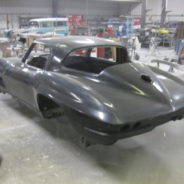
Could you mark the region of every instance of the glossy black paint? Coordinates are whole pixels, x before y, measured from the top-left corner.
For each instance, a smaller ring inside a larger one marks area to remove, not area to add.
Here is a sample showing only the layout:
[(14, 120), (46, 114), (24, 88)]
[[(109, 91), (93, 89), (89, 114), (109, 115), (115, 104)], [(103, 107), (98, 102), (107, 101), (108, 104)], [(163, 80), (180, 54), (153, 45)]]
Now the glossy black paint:
[(122, 55), (126, 56), (121, 63), (107, 68), (98, 74), (81, 71), (68, 68), (61, 64), (61, 66), (52, 71), (45, 69), (40, 69), (29, 65), (25, 62), (32, 48), (28, 51), (23, 60), (17, 59), (13, 61), (9, 60), (0, 60), (0, 91), (9, 93), (14, 96), (38, 112), (42, 114), (38, 98), (40, 95), (45, 97), (56, 104), (60, 107), (67, 110), (66, 112), (71, 114), (72, 124), (80, 133), (89, 139), (92, 143), (111, 144), (115, 142), (119, 139), (143, 133), (151, 130), (157, 126), (166, 122), (182, 118), (184, 111), (184, 82), (178, 78), (171, 75), (156, 68), (147, 66), (143, 64), (131, 63), (128, 58), (126, 49), (120, 45), (112, 41), (98, 38), (84, 37), (64, 37), (57, 39), (53, 38), (36, 41), (35, 43), (41, 43), (52, 48), (61, 49), (63, 62), (67, 55), (72, 51), (78, 48), (92, 47), (105, 45), (114, 46), (121, 48)]

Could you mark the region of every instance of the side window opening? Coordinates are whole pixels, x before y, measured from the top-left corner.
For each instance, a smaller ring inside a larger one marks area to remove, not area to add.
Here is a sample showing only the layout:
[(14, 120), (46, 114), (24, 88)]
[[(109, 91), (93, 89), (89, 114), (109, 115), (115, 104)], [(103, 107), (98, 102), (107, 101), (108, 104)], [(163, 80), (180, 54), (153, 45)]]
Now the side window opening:
[(57, 21), (55, 22), (54, 23), (54, 27), (58, 27), (67, 26), (67, 22), (65, 21)]
[(47, 62), (47, 58), (44, 56), (38, 56), (40, 57), (35, 57), (31, 58), (31, 59), (27, 64), (34, 67), (42, 69), (46, 68), (45, 67)]
[(116, 48), (114, 47), (106, 47), (102, 48), (104, 47), (100, 48), (101, 47), (97, 48), (94, 48), (91, 53), (90, 56), (91, 58), (95, 58), (100, 59), (111, 62), (115, 62), (114, 63), (117, 61), (116, 54)]
[(42, 69), (44, 69), (46, 67), (48, 60), (48, 59), (50, 56), (51, 49), (42, 44), (35, 44), (29, 55), (29, 56), (25, 62), (27, 65)]
[(64, 64), (66, 67), (75, 69), (84, 71), (89, 72), (91, 71), (91, 67), (89, 61), (89, 56), (87, 56), (88, 49), (80, 49), (76, 50), (69, 54), (69, 57), (68, 55), (64, 63)]
[(119, 56), (120, 52), (118, 52), (118, 48), (114, 46), (108, 46), (110, 47), (104, 46), (105, 47), (97, 47), (81, 49), (76, 50), (70, 53), (68, 57), (65, 59), (64, 64), (66, 67), (82, 71), (98, 74), (106, 68), (114, 65), (122, 63), (121, 59)]
[(53, 27), (52, 22), (41, 22), (41, 27), (46, 28), (48, 28)]

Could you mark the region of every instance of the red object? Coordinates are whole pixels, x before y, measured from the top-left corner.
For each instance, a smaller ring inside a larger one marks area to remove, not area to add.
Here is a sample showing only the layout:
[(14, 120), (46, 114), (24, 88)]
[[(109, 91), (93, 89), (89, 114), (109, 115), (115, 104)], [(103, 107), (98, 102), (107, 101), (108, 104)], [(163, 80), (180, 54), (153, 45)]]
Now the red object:
[(97, 58), (105, 58), (105, 49), (103, 48), (97, 48)]
[(86, 50), (78, 50), (76, 51), (75, 52), (75, 53), (81, 55), (85, 55), (86, 54)]
[(83, 16), (79, 15), (72, 15), (68, 17), (69, 19), (69, 23), (72, 25), (81, 25), (85, 24)]
[(75, 29), (73, 25), (70, 25), (70, 33), (71, 35), (75, 35)]
[(95, 36), (100, 37), (104, 37), (104, 33), (97, 33), (97, 35)]
[(134, 29), (138, 29), (141, 28), (141, 19), (139, 18), (135, 18), (133, 24)]
[(141, 25), (141, 20), (139, 18), (135, 18), (137, 19), (134, 19), (134, 25), (136, 26), (137, 25)]
[(112, 27), (108, 27), (107, 30), (108, 35), (114, 35), (114, 32)]
[[(97, 48), (97, 57), (104, 58), (104, 48)], [(95, 36), (100, 37), (104, 37), (104, 33), (97, 33), (97, 35)]]
[(67, 18), (69, 19), (70, 32), (73, 36), (75, 33), (75, 26), (78, 25), (86, 25), (85, 20), (84, 22), (84, 17), (81, 15), (71, 15)]
[(184, 47), (181, 52), (181, 55), (184, 55)]

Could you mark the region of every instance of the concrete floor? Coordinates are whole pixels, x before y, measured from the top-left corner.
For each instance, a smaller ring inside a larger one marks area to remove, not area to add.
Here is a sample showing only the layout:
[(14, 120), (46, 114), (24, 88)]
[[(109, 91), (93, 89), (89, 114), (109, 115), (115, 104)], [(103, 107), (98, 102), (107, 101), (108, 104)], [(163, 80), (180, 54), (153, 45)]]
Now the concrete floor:
[(28, 109), (21, 105), (9, 95), (0, 95), (0, 154), (2, 158), (2, 162), (0, 168), (0, 183), (5, 184), (29, 184), (38, 183), (55, 184), (59, 183), (68, 184), (142, 184), (180, 184), (184, 182), (184, 177), (183, 173), (184, 167), (184, 121), (170, 122), (157, 128), (151, 132), (127, 139), (121, 140), (112, 146), (104, 146), (98, 145), (90, 147), (86, 149), (79, 146), (78, 141), (78, 136), (69, 124), (67, 118), (64, 117), (56, 120), (51, 120), (47, 121), (42, 119)]

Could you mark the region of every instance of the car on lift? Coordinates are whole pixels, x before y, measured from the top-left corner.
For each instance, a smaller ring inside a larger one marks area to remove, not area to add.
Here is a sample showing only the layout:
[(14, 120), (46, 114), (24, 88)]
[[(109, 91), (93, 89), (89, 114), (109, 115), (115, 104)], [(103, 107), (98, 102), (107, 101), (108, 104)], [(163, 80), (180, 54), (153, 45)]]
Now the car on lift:
[(41, 39), (33, 42), (33, 43), (23, 58), (0, 60), (0, 88), (1, 92), (10, 94), (39, 113), (45, 118), (54, 118), (66, 114), (70, 119), (71, 124), (81, 135), (83, 144), (87, 146), (91, 144), (102, 144), (109, 145), (114, 143), (119, 139), (133, 136), (147, 132), (158, 126), (171, 120), (181, 119), (184, 113), (184, 82), (176, 77), (155, 67), (149, 66), (139, 63), (133, 63), (129, 60), (127, 49), (121, 45), (111, 40), (96, 37), (78, 36), (62, 36), (64, 37), (49, 38)]

